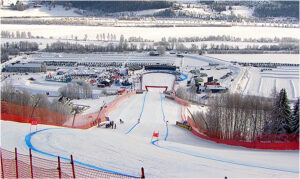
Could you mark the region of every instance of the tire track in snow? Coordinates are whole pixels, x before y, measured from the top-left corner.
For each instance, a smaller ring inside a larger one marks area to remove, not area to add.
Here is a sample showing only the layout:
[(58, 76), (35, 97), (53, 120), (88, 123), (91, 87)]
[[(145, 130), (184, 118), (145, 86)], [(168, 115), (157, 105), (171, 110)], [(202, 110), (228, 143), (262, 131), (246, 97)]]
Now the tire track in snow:
[(277, 85), (277, 79), (275, 77), (274, 82), (274, 88), (277, 92), (278, 83)]
[(292, 88), (292, 94), (293, 98), (296, 98), (296, 93), (295, 95), (296, 91), (296, 90), (292, 80), (290, 80), (291, 90)]
[(226, 163), (243, 166), (248, 167), (258, 168), (272, 170), (284, 172), (295, 173), (299, 173), (299, 171), (286, 169), (270, 167), (266, 166), (262, 166), (254, 164), (249, 163), (245, 163), (237, 161), (221, 159), (219, 159), (215, 157), (209, 156), (202, 154), (197, 154), (175, 148), (163, 146), (161, 146), (157, 144), (158, 140), (155, 140), (151, 142), (152, 144), (153, 145), (159, 148), (161, 148), (176, 152), (192, 156), (200, 158), (209, 159), (207, 160), (212, 160), (220, 162)]
[(247, 82), (244, 88), (243, 93), (244, 95), (245, 93), (248, 88), (249, 81), (253, 80), (252, 79), (251, 77), (250, 80), (247, 76)]
[(261, 90), (262, 82), (263, 82), (263, 78), (260, 77), (259, 86), (258, 87), (257, 94), (260, 94)]

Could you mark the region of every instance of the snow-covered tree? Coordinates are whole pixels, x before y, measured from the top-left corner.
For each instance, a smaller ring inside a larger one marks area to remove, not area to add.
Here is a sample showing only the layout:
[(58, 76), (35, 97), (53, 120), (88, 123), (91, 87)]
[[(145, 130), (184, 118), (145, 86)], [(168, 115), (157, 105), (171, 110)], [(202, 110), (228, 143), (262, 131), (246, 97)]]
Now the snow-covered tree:
[(285, 89), (281, 89), (280, 93), (277, 96), (272, 110), (271, 119), (265, 126), (265, 130), (264, 132), (268, 134), (283, 134), (290, 133), (291, 131), (290, 125), (291, 123), (291, 111), (288, 100), (286, 91)]
[(299, 98), (298, 98), (294, 105), (292, 117), (291, 126), (290, 125), (291, 129), (291, 132), (294, 133), (299, 133)]

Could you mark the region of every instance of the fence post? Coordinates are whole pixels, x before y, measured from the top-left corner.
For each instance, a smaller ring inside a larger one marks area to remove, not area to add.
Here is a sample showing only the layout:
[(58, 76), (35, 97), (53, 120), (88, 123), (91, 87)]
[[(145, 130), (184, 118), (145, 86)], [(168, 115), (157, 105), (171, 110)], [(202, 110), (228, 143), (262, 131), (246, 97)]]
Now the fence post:
[(2, 152), (2, 148), (0, 153), (1, 157), (1, 172), (2, 176), (0, 177), (5, 178), (4, 173), (3, 159)]
[(60, 157), (58, 155), (58, 166), (57, 170), (58, 168), (59, 178), (61, 178), (61, 170), (60, 161)]
[(75, 170), (74, 165), (73, 156), (71, 154), (71, 162), (72, 168), (73, 178), (75, 179)]
[(15, 157), (16, 171), (16, 178), (18, 178), (18, 166), (17, 153), (17, 148), (15, 148)]
[(145, 178), (144, 169), (142, 166), (141, 170), (142, 174), (141, 178)]
[(31, 177), (32, 179), (33, 177), (33, 169), (32, 156), (31, 149), (29, 149), (30, 165)]

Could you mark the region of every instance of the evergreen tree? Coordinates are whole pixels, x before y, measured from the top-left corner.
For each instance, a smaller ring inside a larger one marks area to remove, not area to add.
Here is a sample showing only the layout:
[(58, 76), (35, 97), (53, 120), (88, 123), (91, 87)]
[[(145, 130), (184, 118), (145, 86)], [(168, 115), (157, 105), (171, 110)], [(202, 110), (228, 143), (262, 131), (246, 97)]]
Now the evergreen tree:
[(282, 134), (291, 133), (291, 131), (292, 131), (290, 126), (291, 122), (291, 111), (288, 100), (286, 91), (285, 89), (281, 89), (280, 93), (277, 96), (274, 103), (271, 116), (271, 120), (266, 124), (265, 125), (264, 129), (264, 133), (275, 134)]
[(299, 133), (299, 98), (298, 98), (294, 105), (292, 117), (291, 126), (291, 132), (294, 133)]

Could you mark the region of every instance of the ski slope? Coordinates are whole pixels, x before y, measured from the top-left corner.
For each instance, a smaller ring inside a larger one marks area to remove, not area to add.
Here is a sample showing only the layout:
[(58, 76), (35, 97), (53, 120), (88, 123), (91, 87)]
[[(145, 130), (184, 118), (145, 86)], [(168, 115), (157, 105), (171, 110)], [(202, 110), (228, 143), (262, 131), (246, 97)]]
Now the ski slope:
[[(100, 170), (107, 170), (133, 176), (140, 176), (140, 167), (145, 167), (145, 177), (156, 178), (184, 178), (195, 177), (200, 178), (205, 177), (223, 178), (226, 176), (232, 178), (268, 177), (269, 178), (297, 178), (299, 175), (299, 155), (298, 151), (286, 151), (256, 150), (219, 144), (201, 139), (195, 136), (189, 131), (175, 125), (176, 121), (181, 121), (180, 112), (181, 106), (173, 101), (165, 98), (163, 94), (155, 90), (132, 96), (121, 103), (117, 109), (109, 114), (110, 119), (115, 121), (117, 125), (116, 129), (94, 127), (88, 130), (62, 128), (43, 125), (38, 126), (38, 132), (29, 134), (29, 125), (18, 123), (5, 121), (1, 121), (1, 144), (4, 149), (13, 150), (16, 146), (19, 152), (27, 154), (28, 150), (28, 146), (35, 149), (32, 155), (55, 160), (55, 155), (59, 155), (67, 158), (72, 154), (75, 160), (75, 164), (85, 165)], [(160, 85), (168, 85), (174, 83), (174, 77), (170, 75), (162, 78)], [(153, 130), (159, 131), (159, 141), (150, 142)], [(143, 78), (143, 84), (147, 85), (155, 79), (158, 84), (160, 78)], [(124, 121), (123, 125), (118, 122), (120, 117)], [(147, 74), (157, 77), (158, 73)], [(165, 121), (169, 121), (167, 125)]]

